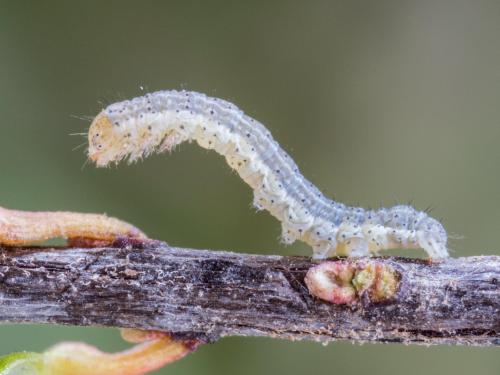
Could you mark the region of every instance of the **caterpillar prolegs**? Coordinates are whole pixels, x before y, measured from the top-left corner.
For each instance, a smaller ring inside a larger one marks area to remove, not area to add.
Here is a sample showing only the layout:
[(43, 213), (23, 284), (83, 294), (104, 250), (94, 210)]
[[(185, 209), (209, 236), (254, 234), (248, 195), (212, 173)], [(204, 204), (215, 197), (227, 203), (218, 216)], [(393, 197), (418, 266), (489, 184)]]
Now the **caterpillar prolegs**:
[(202, 147), (213, 150), (225, 157), (228, 163), (254, 191), (254, 206), (258, 209), (266, 209), (282, 223), (282, 238), (285, 244), (300, 240), (312, 245), (314, 257), (320, 259), (333, 255), (364, 256), (385, 249), (401, 248), (405, 249), (423, 248), (431, 259), (439, 259), (448, 257), (447, 234), (440, 222), (408, 205), (402, 205), (374, 210), (353, 207), (328, 199), (310, 182), (303, 177), (295, 163), (273, 138), (268, 130), (261, 123), (246, 115), (232, 103), (196, 92), (171, 90), (173, 91), (160, 91), (109, 105), (94, 119), (89, 130), (89, 158), (102, 167), (127, 158), (132, 162), (155, 152), (167, 151), (184, 141), (195, 141)]

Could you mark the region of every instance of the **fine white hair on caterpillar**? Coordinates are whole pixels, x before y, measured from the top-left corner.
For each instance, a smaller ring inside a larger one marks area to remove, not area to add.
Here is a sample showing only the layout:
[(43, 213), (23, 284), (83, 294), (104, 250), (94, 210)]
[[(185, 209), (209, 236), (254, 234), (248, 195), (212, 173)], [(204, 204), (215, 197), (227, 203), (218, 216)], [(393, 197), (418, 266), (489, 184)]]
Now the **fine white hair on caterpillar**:
[(132, 162), (156, 152), (170, 151), (175, 146), (185, 141), (196, 141), (201, 147), (212, 149), (226, 158), (227, 162), (254, 191), (254, 205), (258, 210), (266, 209), (282, 223), (282, 241), (288, 244), (300, 239), (313, 247), (313, 257), (320, 259), (333, 255), (362, 256), (369, 255), (383, 249), (408, 249), (421, 248), (434, 260), (448, 257), (447, 234), (440, 222), (424, 213), (406, 205), (370, 210), (345, 205), (327, 198), (310, 182), (303, 177), (295, 163), (273, 138), (265, 126), (245, 114), (232, 103), (196, 92), (168, 90), (150, 93), (140, 97), (112, 104), (100, 112), (91, 124), (88, 135), (89, 145), (89, 158), (101, 167), (127, 159)]

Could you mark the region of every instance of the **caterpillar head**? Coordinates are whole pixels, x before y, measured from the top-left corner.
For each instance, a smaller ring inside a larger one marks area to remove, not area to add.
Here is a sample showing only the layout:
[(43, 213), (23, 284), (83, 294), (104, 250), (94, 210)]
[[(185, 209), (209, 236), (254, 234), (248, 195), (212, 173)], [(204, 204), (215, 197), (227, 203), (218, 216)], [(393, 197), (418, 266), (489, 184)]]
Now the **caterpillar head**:
[(88, 155), (89, 159), (96, 163), (97, 166), (102, 167), (106, 166), (111, 162), (118, 161), (123, 158), (121, 145), (117, 138), (116, 132), (113, 128), (113, 124), (107, 114), (103, 111), (96, 116), (91, 125), (88, 132), (88, 145), (89, 143)]

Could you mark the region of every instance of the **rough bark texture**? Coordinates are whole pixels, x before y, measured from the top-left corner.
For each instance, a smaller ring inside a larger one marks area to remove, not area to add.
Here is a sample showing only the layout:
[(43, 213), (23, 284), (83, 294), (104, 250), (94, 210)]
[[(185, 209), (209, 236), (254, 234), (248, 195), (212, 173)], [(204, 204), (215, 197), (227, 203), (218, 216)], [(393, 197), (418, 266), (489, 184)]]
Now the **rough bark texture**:
[(160, 243), (149, 246), (123, 246), (119, 248), (65, 249), (39, 248), (0, 248), (0, 321), (129, 327), (168, 331), (179, 337), (212, 341), (224, 336), (264, 336), (290, 339), (337, 340), (439, 344), (500, 345), (500, 257), (491, 256), (451, 259), (439, 265), (420, 260), (399, 258), (378, 258), (398, 270), (401, 278), (396, 297), (379, 304), (362, 299), (354, 305), (333, 305), (310, 296), (303, 280), (306, 272), (314, 263), (309, 258), (253, 255), (175, 248)]

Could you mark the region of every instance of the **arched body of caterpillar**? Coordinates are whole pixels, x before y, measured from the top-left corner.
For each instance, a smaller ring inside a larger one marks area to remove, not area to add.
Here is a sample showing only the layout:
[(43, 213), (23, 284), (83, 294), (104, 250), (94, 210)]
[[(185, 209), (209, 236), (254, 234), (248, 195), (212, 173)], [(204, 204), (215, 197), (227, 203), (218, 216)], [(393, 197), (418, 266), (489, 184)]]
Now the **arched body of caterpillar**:
[(432, 259), (447, 258), (447, 235), (441, 223), (422, 212), (406, 205), (370, 210), (348, 206), (326, 198), (314, 185), (303, 177), (294, 161), (280, 147), (263, 125), (245, 114), (233, 104), (221, 99), (210, 97), (200, 93), (184, 91), (161, 91), (109, 105), (95, 118), (89, 130), (89, 158), (101, 167), (128, 157), (130, 161), (135, 161), (152, 153), (166, 151), (185, 141), (195, 141), (202, 147), (214, 150), (225, 157), (228, 163), (254, 191), (254, 205), (258, 210), (266, 209), (282, 223), (282, 241), (289, 244), (298, 239), (312, 245), (314, 257), (320, 259), (333, 255), (365, 256), (383, 249), (404, 248), (423, 248)]
[(0, 207), (0, 245), (13, 246), (22, 246), (59, 237), (67, 239), (70, 245), (81, 246), (91, 246), (108, 245), (120, 238), (127, 238), (147, 241), (148, 237), (142, 232), (130, 224), (120, 220), (100, 214), (91, 214), (71, 212), (36, 212), (13, 210)]

